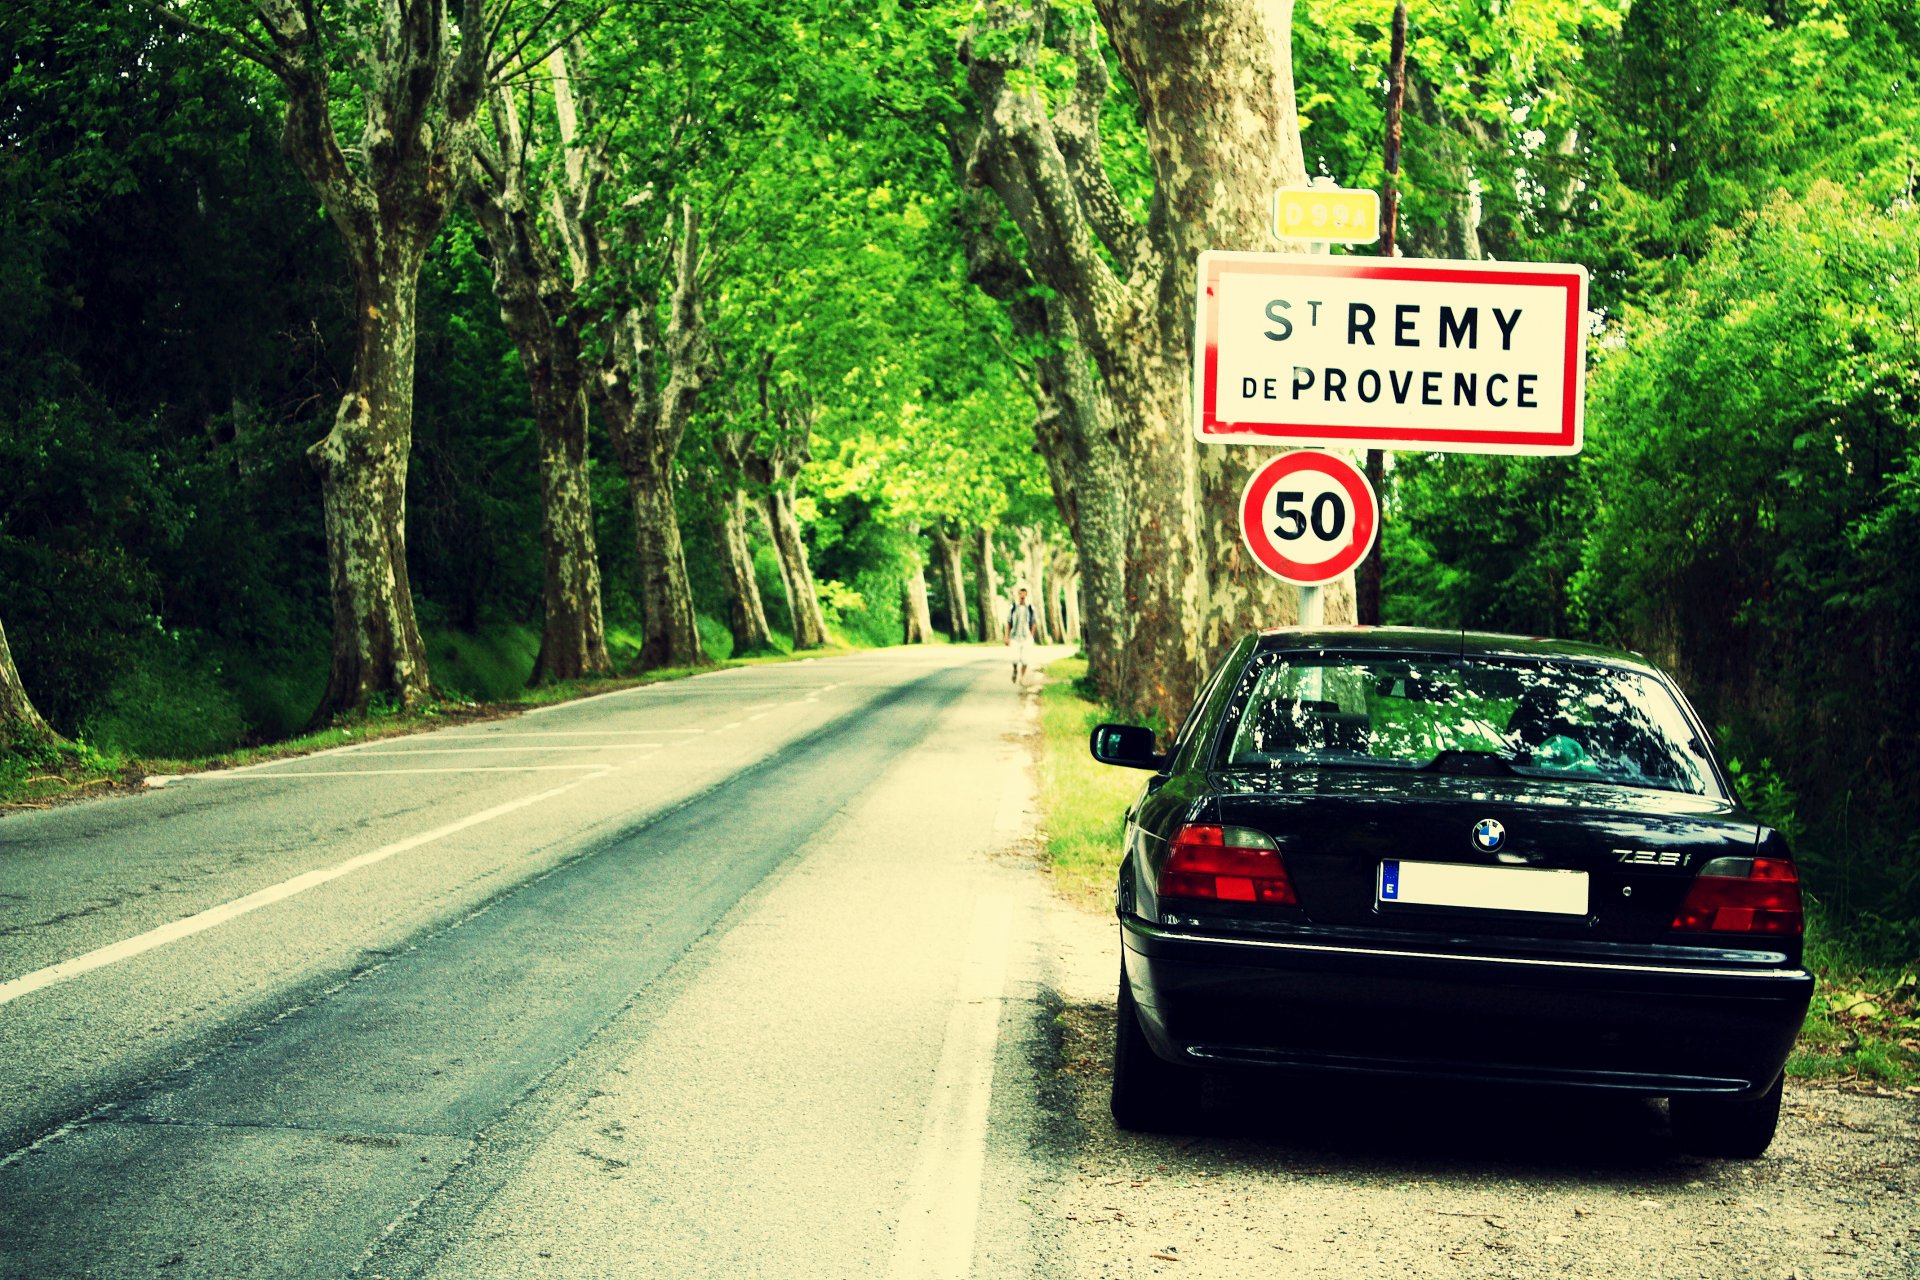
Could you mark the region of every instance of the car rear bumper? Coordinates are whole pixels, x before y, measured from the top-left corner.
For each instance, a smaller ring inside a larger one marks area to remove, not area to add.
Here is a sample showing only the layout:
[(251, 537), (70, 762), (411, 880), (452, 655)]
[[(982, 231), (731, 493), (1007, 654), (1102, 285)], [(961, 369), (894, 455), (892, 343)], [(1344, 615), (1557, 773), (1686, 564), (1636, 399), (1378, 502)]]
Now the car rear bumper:
[(1146, 1036), (1161, 1057), (1198, 1066), (1256, 1066), (1620, 1090), (1657, 1097), (1679, 1093), (1754, 1094), (1772, 1086), (1790, 1052), (1812, 994), (1813, 978), (1802, 969), (1633, 963), (1466, 955), (1176, 931), (1123, 915), (1122, 938), (1128, 975)]

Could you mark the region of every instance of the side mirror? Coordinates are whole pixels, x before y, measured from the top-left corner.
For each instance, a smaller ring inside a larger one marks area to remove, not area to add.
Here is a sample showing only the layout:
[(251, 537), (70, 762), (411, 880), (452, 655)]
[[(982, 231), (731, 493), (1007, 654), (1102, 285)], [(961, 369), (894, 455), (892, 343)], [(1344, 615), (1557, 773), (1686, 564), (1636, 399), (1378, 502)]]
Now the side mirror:
[(1158, 770), (1165, 768), (1168, 760), (1155, 752), (1156, 739), (1153, 731), (1143, 727), (1115, 724), (1101, 724), (1092, 730), (1089, 743), (1091, 753), (1098, 762), (1124, 767)]

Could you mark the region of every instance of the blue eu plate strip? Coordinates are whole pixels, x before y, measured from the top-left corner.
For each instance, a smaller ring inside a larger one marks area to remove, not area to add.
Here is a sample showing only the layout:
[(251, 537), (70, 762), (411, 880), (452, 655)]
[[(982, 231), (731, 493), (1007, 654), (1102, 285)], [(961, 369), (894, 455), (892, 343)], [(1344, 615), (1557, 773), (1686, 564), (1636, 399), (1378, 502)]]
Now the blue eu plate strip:
[(1381, 883), (1380, 896), (1383, 901), (1396, 900), (1398, 895), (1400, 864), (1398, 860), (1384, 860), (1381, 865)]

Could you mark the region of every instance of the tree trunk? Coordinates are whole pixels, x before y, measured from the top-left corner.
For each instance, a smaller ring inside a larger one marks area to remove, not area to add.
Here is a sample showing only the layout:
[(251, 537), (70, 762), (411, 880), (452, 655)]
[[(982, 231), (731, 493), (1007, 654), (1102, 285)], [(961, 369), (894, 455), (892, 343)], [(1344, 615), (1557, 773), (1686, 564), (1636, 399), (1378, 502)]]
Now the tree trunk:
[(530, 684), (608, 674), (612, 664), (606, 646), (599, 565), (586, 463), (587, 433), (587, 401), (584, 389), (576, 386), (562, 404), (541, 407), (536, 396), (535, 418), (540, 437), (542, 503), (540, 533), (543, 550), (543, 634)]
[[(1473, 153), (1480, 142), (1478, 125), (1448, 113), (1418, 64), (1409, 63), (1401, 80), (1405, 101), (1402, 119), (1409, 144), (1403, 155), (1410, 185), (1432, 197), (1444, 197), (1442, 217), (1436, 222), (1396, 222), (1396, 237), (1406, 256), (1473, 260), (1481, 258), (1481, 205), (1474, 191)], [(1494, 142), (1504, 145), (1496, 132)]]
[(1044, 534), (1038, 527), (1028, 526), (1019, 531), (1019, 542), (1021, 549), (1021, 581), (1016, 584), (1016, 590), (1023, 585), (1029, 591), (1029, 602), (1036, 608), (1036, 641), (1052, 642), (1054, 638), (1049, 633), (1047, 599), (1047, 548)]
[(911, 567), (904, 577), (903, 588), (904, 620), (904, 643), (909, 644), (921, 644), (929, 642), (933, 634), (923, 560), (918, 548), (918, 525), (908, 525), (907, 534), (911, 545)]
[(1086, 573), (1088, 682), (1105, 697), (1114, 698), (1124, 681), (1128, 629), (1125, 608), (1125, 570), (1128, 498), (1122, 472), (1116, 411), (1096, 372), (1072, 308), (1058, 295), (1040, 287), (995, 232), (1001, 214), (982, 198), (963, 202), (961, 223), (967, 246), (970, 281), (1004, 304), (1015, 332), (1034, 353), (1035, 443), (1045, 462), (1055, 499)]
[(308, 451), (321, 473), (333, 623), (329, 679), (313, 724), (325, 724), (335, 713), (364, 709), (375, 695), (390, 696), (400, 708), (414, 708), (433, 699), (424, 645), (417, 626), (408, 576), (405, 543), (405, 496), (413, 401), (418, 254), (398, 252), (356, 265), (356, 314), (360, 317), (353, 381), (328, 434)]
[(1081, 586), (1082, 576), (1076, 567), (1066, 578), (1063, 584), (1064, 617), (1068, 643), (1085, 645), (1081, 604)]
[[(409, 585), (405, 546), (405, 483), (411, 442), (417, 293), (420, 268), (467, 173), (490, 68), (487, 41), (463, 36), (442, 5), (388, 6), (341, 15), (331, 32), (313, 26), (314, 5), (277, 4), (248, 6), (267, 38), (234, 37), (226, 47), (270, 69), (286, 90), (283, 137), (286, 149), (312, 186), (340, 234), (353, 273), (357, 338), (353, 376), (327, 436), (308, 450), (320, 470), (333, 622), (329, 677), (312, 722), (322, 724), (338, 712), (363, 710), (377, 694), (403, 707), (416, 707), (434, 696)], [(354, 111), (336, 111), (331, 95), (349, 57), (359, 100)], [(359, 136), (342, 141), (334, 122), (358, 118)], [(476, 5), (460, 16), (480, 21)]]
[(992, 526), (983, 526), (976, 531), (980, 566), (977, 582), (982, 638), (990, 642), (999, 641), (1007, 609), (1001, 599), (999, 578), (995, 558), (994, 533)]
[(950, 610), (950, 636), (957, 642), (971, 642), (974, 634), (966, 595), (962, 541), (937, 528), (931, 536)]
[(543, 237), (527, 187), (526, 156), (518, 113), (510, 93), (498, 90), (490, 97), (499, 142), (476, 148), (474, 180), (468, 184), (468, 200), (486, 234), (501, 317), (528, 379), (533, 414), (539, 439), (541, 499), (540, 535), (543, 551), (543, 634), (530, 683), (609, 673), (612, 666), (606, 649), (600, 576), (587, 471), (588, 400), (574, 293), (563, 275), (559, 256)]
[(645, 668), (698, 665), (708, 661), (699, 639), (675, 502), (675, 481), (671, 457), (653, 455), (628, 476), (635, 517), (635, 544), (643, 622), (643, 640), (638, 664)]
[[(1383, 152), (1382, 227), (1378, 254), (1391, 260), (1396, 254), (1399, 203), (1398, 178), (1401, 158), (1402, 120), (1406, 81), (1407, 0), (1398, 0), (1393, 11)], [(1384, 527), (1377, 531), (1376, 542), (1368, 557), (1355, 568), (1354, 579), (1356, 621), (1363, 626), (1380, 625), (1383, 570)], [(1365, 473), (1381, 503), (1380, 518), (1384, 526), (1384, 451), (1368, 449), (1365, 455)]]
[(1142, 106), (1158, 201), (1164, 202), (1165, 221), (1148, 229), (1159, 252), (1156, 296), (1175, 301), (1147, 313), (1159, 321), (1154, 348), (1146, 364), (1155, 400), (1132, 402), (1149, 409), (1198, 452), (1196, 518), (1204, 568), (1197, 589), (1201, 629), (1194, 683), (1167, 707), (1169, 724), (1177, 724), (1204, 674), (1248, 631), (1297, 617), (1297, 591), (1261, 570), (1246, 551), (1237, 513), (1247, 478), (1271, 453), (1254, 447), (1193, 445), (1191, 361), (1195, 262), (1203, 248), (1270, 250), (1270, 196), (1275, 187), (1305, 185), (1291, 66), (1292, 0), (1210, 0), (1180, 9), (1176, 20), (1147, 0), (1100, 0), (1096, 5)]
[(1051, 640), (1055, 643), (1077, 643), (1079, 637), (1068, 630), (1064, 608), (1063, 589), (1066, 579), (1058, 560), (1050, 568), (1050, 588), (1047, 594), (1045, 606), (1045, 624)]
[(826, 627), (793, 503), (792, 481), (784, 481), (768, 490), (765, 501), (768, 520), (787, 590), (794, 630), (793, 648), (797, 650), (823, 647), (827, 641)]
[(1237, 520), (1238, 497), (1259, 456), (1253, 449), (1211, 446), (1199, 455), (1190, 430), (1195, 256), (1202, 248), (1265, 248), (1271, 189), (1304, 182), (1289, 54), (1292, 0), (1200, 0), (1177, 8), (1141, 0), (1097, 0), (1096, 6), (1138, 99), (1156, 183), (1146, 223), (1134, 219), (1100, 163), (1098, 123), (1107, 88), (1105, 59), (1086, 31), (1066, 32), (1078, 75), (1052, 114), (1032, 75), (1045, 25), (1053, 10), (992, 4), (961, 49), (986, 124), (966, 171), (993, 187), (1021, 232), (1035, 277), (1072, 307), (1116, 409), (1128, 505), (1125, 586), (1132, 638), (1117, 700), (1136, 712), (1179, 723), (1210, 659), (1250, 629), (1292, 618), (1294, 593), (1255, 566), (1243, 548)]
[(753, 449), (753, 439), (745, 429), (716, 431), (711, 440), (721, 466), (715, 484), (719, 499), (719, 517), (715, 525), (719, 535), (722, 566), (727, 585), (730, 629), (736, 654), (774, 649), (772, 636), (758, 582), (747, 530), (748, 503), (743, 487)]
[(728, 488), (723, 495), (719, 525), (722, 568), (726, 579), (729, 604), (729, 625), (736, 655), (771, 650), (774, 646), (756, 576), (747, 531), (745, 495), (737, 488)]
[(676, 453), (698, 396), (708, 377), (711, 354), (697, 275), (700, 255), (698, 218), (690, 204), (683, 204), (675, 220), (672, 295), (664, 334), (646, 292), (620, 317), (604, 348), (597, 388), (616, 457), (626, 478), (636, 520), (635, 537), (643, 608), (641, 666), (700, 666), (708, 662), (695, 625), (681, 532), (674, 500)]
[(4, 626), (0, 624), (0, 756), (35, 745), (57, 741), (57, 737), (38, 712), (22, 684), (5, 635)]

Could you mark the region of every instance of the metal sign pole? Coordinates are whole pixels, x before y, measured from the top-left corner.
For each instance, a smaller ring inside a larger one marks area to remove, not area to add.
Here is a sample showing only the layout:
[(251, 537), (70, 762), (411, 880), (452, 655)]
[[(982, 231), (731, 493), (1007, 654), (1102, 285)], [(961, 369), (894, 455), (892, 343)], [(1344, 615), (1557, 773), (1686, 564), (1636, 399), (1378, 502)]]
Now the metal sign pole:
[[(1298, 592), (1297, 625), (1302, 628), (1319, 628), (1325, 625), (1323, 588), (1319, 585), (1302, 585), (1297, 588)], [(1338, 184), (1333, 178), (1317, 176), (1309, 179), (1308, 186), (1313, 189), (1328, 189), (1337, 188)], [(1318, 240), (1309, 242), (1307, 252), (1311, 254), (1330, 255), (1330, 241)]]
[(1324, 613), (1323, 588), (1318, 585), (1303, 585), (1298, 587), (1299, 597), (1299, 611), (1298, 625), (1303, 628), (1317, 628), (1324, 625)]

